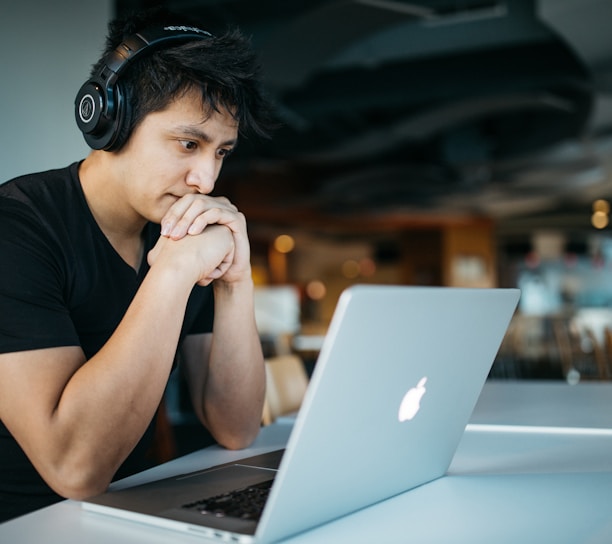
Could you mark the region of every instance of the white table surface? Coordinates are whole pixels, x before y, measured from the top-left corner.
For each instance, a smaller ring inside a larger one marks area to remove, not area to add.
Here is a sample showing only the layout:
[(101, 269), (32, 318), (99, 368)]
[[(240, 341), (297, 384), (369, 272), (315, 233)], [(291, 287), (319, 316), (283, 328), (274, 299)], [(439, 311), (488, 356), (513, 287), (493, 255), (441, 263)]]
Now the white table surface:
[[(582, 384), (570, 386), (563, 382), (504, 382), (487, 383), (448, 472), (445, 477), (289, 540), (295, 544), (327, 542), (377, 544), (408, 542), (431, 543), (575, 543), (601, 544), (612, 542), (612, 384)], [(205, 542), (200, 538), (82, 511), (79, 502), (64, 501), (57, 504), (0, 525), (0, 543), (90, 544), (183, 543)], [(284, 446), (292, 426), (280, 424), (262, 429), (260, 437), (247, 452), (230, 452), (214, 447), (191, 454), (114, 484), (118, 488), (193, 470)]]
[(581, 382), (572, 386), (563, 381), (528, 381), (490, 380), (485, 384), (471, 418), (472, 424), (486, 424), (559, 426), (589, 428), (612, 428), (612, 382)]

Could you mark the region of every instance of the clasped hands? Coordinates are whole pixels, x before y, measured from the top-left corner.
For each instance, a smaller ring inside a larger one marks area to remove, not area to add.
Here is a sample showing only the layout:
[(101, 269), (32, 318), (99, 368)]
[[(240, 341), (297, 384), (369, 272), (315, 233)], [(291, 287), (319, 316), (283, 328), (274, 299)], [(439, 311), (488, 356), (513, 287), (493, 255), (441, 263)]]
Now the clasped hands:
[(207, 285), (218, 278), (227, 283), (237, 282), (250, 277), (250, 249), (247, 235), (246, 220), (243, 214), (225, 197), (215, 197), (199, 194), (188, 194), (176, 201), (168, 210), (161, 221), (161, 236), (154, 248), (149, 252), (148, 261), (151, 266), (165, 256), (180, 258), (187, 256), (195, 258), (194, 265), (198, 268), (196, 284)]

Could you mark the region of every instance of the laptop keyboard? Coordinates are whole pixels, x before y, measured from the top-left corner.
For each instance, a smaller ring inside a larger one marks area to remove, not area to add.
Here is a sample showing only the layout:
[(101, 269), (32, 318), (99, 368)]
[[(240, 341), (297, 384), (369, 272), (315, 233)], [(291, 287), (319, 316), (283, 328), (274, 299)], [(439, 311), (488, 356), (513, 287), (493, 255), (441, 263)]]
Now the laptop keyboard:
[(242, 489), (199, 500), (183, 505), (183, 508), (196, 511), (202, 514), (213, 515), (217, 517), (231, 517), (256, 521), (260, 518), (272, 484), (274, 480), (272, 479)]

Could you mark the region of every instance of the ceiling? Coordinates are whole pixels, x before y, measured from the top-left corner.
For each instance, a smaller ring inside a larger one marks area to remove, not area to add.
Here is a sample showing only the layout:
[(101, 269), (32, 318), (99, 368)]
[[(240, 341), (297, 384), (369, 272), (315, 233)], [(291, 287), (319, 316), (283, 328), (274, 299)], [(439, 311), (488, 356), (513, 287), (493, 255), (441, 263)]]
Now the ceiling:
[(608, 0), (421, 0), (291, 0), (170, 0), (164, 1), (118, 0), (117, 12), (159, 4), (202, 18), (214, 33), (236, 23), (250, 36), (261, 58), (267, 88), (274, 101), (281, 126), (269, 142), (244, 141), (223, 172), (222, 187), (255, 224), (301, 225), (324, 230), (327, 225), (369, 228), (404, 228), (407, 224), (468, 216), (489, 216), (509, 231), (539, 227), (573, 229), (589, 228), (589, 211), (593, 198), (612, 198), (612, 38), (608, 27), (612, 17), (612, 3)]

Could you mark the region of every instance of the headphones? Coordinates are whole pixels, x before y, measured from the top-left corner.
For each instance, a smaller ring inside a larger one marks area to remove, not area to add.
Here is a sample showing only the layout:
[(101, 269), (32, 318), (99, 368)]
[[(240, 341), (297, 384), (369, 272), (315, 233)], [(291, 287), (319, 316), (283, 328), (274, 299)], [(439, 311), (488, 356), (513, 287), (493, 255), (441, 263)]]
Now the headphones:
[(79, 90), (75, 99), (75, 116), (78, 127), (82, 132), (87, 143), (91, 148), (111, 151), (120, 148), (125, 142), (126, 136), (125, 131), (129, 117), (129, 104), (122, 90), (119, 77), (133, 61), (147, 53), (166, 46), (166, 44), (173, 44), (194, 40), (211, 38), (213, 34), (192, 26), (170, 26), (149, 28), (128, 37), (116, 49), (105, 55), (102, 66)]

